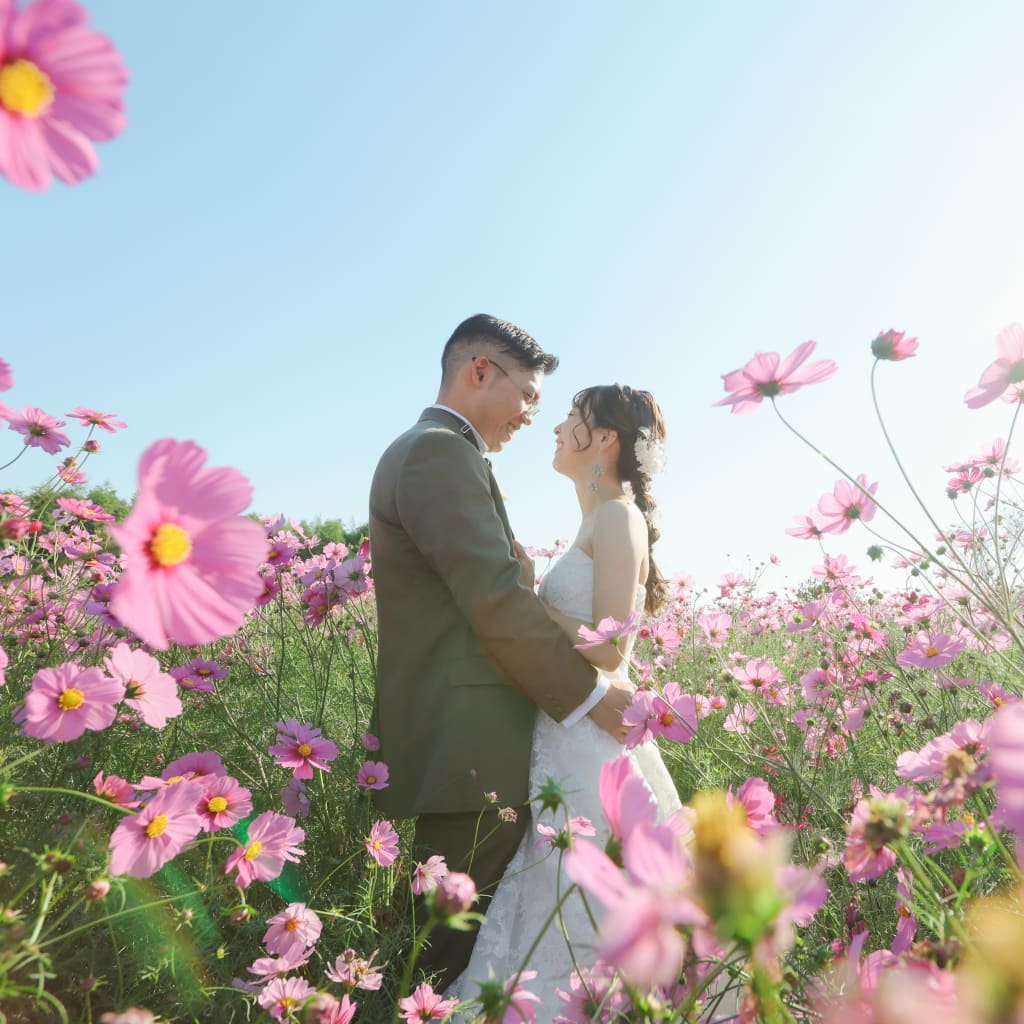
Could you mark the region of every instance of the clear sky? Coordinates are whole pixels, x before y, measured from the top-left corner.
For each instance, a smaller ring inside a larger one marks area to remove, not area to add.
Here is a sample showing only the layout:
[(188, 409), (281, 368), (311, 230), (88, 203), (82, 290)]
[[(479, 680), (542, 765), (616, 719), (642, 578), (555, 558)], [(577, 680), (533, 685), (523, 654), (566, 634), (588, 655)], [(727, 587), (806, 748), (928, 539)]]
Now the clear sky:
[[(554, 427), (579, 387), (616, 381), (654, 391), (669, 421), (668, 469), (654, 484), (662, 509), (661, 564), (706, 582), (777, 553), (771, 584), (804, 580), (819, 551), (783, 531), (835, 483), (836, 473), (786, 435), (768, 407), (743, 418), (715, 408), (723, 375), (759, 350), (787, 352), (810, 337), (841, 369), (833, 380), (781, 400), (780, 408), (852, 471), (880, 481), (879, 497), (909, 508), (870, 412), (868, 342), (890, 326), (921, 338), (917, 358), (881, 367), (880, 391), (892, 431), (920, 488), (945, 517), (942, 464), (967, 456), (1007, 429), (1009, 406), (967, 412), (961, 398), (994, 356), (994, 334), (1024, 316), (1023, 6), (1017, 2), (715, 3), (352, 3), (335, 0), (161, 4), (88, 0), (94, 26), (112, 36), (131, 70), (126, 133), (100, 148), (101, 170), (91, 182), (34, 196), (0, 182), (2, 354), (14, 368), (17, 386), (3, 398), (59, 414), (79, 404), (115, 412), (130, 425), (89, 464), (90, 478), (131, 494), (138, 454), (157, 437), (192, 438), (253, 480), (256, 512), (365, 521), (368, 484), (379, 451), (435, 399), (442, 343), (465, 315), (486, 311), (518, 322), (561, 358), (535, 423), (494, 460), (517, 535), (538, 547), (573, 535), (577, 511), (570, 485), (550, 469)], [(47, 476), (56, 459), (33, 451), (4, 474), (3, 487), (29, 487)], [(835, 545), (867, 569), (865, 535)], [(20, 436), (1, 433), (0, 456), (18, 451)]]

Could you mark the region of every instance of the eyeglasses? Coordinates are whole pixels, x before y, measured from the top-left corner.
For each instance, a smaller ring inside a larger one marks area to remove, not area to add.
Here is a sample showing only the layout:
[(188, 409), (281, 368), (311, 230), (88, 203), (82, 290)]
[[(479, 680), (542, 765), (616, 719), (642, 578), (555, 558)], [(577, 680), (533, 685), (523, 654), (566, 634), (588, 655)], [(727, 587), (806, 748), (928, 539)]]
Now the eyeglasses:
[[(523, 389), (522, 394), (525, 406), (525, 412), (532, 418), (536, 416), (539, 411), (540, 405), (540, 397), (530, 389)], [(489, 357), (486, 357), (489, 363), (497, 369), (514, 384), (516, 383), (507, 370), (496, 361)]]

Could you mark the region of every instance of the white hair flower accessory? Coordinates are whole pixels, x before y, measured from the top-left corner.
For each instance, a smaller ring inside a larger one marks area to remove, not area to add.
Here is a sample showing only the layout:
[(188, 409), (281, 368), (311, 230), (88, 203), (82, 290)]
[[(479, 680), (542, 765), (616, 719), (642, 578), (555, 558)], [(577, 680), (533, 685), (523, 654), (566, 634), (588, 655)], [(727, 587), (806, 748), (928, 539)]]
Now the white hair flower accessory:
[(665, 448), (663, 440), (654, 438), (649, 427), (639, 429), (634, 447), (636, 461), (641, 475), (649, 482), (653, 476), (661, 471), (665, 464)]

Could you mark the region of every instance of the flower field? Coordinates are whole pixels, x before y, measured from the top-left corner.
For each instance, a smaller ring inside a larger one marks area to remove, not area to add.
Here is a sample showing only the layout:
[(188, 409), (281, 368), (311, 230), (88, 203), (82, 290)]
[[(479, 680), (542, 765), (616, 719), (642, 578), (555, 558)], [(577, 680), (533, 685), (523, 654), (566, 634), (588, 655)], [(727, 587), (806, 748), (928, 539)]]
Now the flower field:
[[(136, 502), (121, 521), (79, 494), (87, 466), (125, 425), (110, 414), (79, 406), (63, 421), (36, 407), (3, 408), (16, 456), (72, 452), (34, 495), (0, 494), (3, 719), (0, 724), (0, 1002), (6, 1020), (442, 1020), (458, 1010), (415, 966), (432, 928), (458, 927), (473, 916), (473, 883), (435, 857), (421, 864), (410, 853), (408, 823), (383, 820), (371, 799), (389, 780), (369, 727), (376, 653), (371, 549), (321, 542), (287, 519), (246, 517), (250, 486), (239, 470), (209, 466), (195, 443), (160, 440), (141, 456)], [(464, 1019), (597, 1021), (919, 1019), (1001, 1022), (1021, 1013), (1024, 977), (1014, 952), (1024, 934), (1015, 836), (1024, 822), (1019, 466), (1010, 456), (1013, 422), (1007, 438), (947, 468), (956, 523), (872, 549), (907, 569), (907, 587), (883, 593), (845, 558), (827, 553), (827, 537), (872, 522), (882, 500), (867, 477), (846, 474), (790, 532), (822, 545), (821, 563), (798, 590), (778, 593), (728, 573), (709, 592), (676, 577), (668, 609), (655, 620), (605, 625), (609, 634), (637, 631), (629, 743), (658, 742), (687, 807), (661, 826), (625, 759), (606, 766), (601, 797), (614, 839), (600, 850), (554, 778), (537, 797), (565, 815), (565, 829), (541, 835), (600, 919), (603, 960), (566, 979), (560, 1007), (537, 1007), (528, 976), (486, 980)], [(802, 367), (814, 344), (784, 359), (765, 353), (723, 378), (734, 412), (747, 412), (836, 371), (828, 360)], [(968, 404), (1006, 399), (1015, 423), (1024, 368), (1024, 328), (1006, 329)], [(874, 340), (875, 369), (916, 355), (916, 341), (890, 331)], [(412, 901), (422, 895), (432, 904), (431, 924), (416, 934)], [(14, 371), (1, 364), (0, 387), (13, 388)], [(556, 552), (535, 551), (541, 571)]]

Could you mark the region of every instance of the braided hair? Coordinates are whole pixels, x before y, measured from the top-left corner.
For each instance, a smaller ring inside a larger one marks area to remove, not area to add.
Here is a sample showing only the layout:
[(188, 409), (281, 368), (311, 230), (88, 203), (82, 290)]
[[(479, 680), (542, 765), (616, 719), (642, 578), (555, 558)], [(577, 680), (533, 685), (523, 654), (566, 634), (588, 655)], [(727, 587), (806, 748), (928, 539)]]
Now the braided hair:
[(589, 446), (592, 430), (602, 428), (616, 431), (619, 441), (619, 452), (616, 468), (617, 477), (631, 487), (634, 501), (647, 522), (649, 569), (646, 590), (645, 611), (654, 615), (668, 600), (668, 584), (655, 563), (652, 548), (661, 535), (653, 522), (656, 503), (650, 492), (650, 479), (637, 460), (636, 443), (641, 431), (646, 430), (654, 441), (662, 441), (666, 434), (664, 418), (658, 404), (649, 392), (616, 384), (591, 387), (578, 392), (573, 399), (573, 405), (579, 409), (588, 437), (584, 448)]

